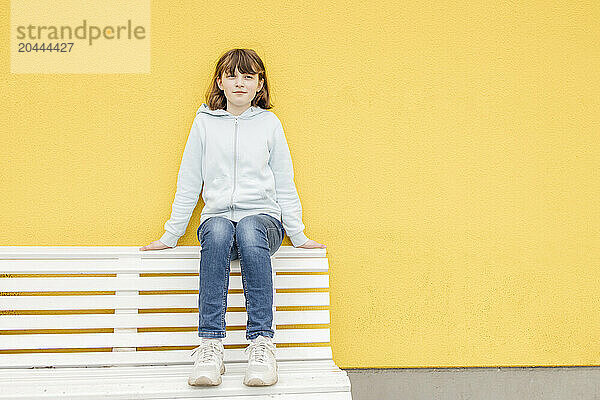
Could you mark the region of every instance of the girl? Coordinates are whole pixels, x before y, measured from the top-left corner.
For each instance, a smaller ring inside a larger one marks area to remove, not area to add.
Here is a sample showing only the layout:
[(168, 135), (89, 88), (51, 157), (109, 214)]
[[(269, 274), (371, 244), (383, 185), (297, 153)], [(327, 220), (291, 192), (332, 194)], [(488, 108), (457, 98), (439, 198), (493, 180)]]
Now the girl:
[(271, 385), (277, 382), (272, 308), (273, 292), (271, 257), (280, 246), (286, 232), (295, 248), (325, 248), (326, 246), (305, 237), (301, 204), (294, 184), (292, 160), (281, 122), (275, 114), (268, 110), (272, 108), (266, 71), (262, 61), (255, 51), (248, 49), (232, 49), (224, 54), (217, 63), (211, 86), (207, 93), (207, 104), (203, 103), (197, 111), (183, 154), (177, 182), (177, 188), (170, 218), (164, 225), (165, 232), (162, 237), (139, 250), (157, 250), (175, 247), (179, 239), (185, 232), (203, 185), (202, 196), (205, 204), (202, 210), (197, 235), (201, 245), (201, 255), (199, 277), (199, 323), (198, 334), (202, 342), (192, 353), (197, 355), (188, 383), (192, 385), (220, 385), (224, 371), (222, 338), (226, 336), (225, 319), (229, 283), (230, 261), (239, 258), (247, 313), (246, 339), (252, 341), (245, 351), (250, 353), (243, 383), (249, 386)]

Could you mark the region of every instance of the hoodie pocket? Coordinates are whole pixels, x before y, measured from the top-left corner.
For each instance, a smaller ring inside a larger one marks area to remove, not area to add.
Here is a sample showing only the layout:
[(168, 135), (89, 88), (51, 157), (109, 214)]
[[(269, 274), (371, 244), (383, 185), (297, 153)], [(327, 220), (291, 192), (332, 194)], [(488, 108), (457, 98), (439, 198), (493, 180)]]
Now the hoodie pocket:
[(206, 205), (213, 208), (218, 208), (223, 205), (218, 203), (224, 202), (227, 192), (227, 188), (226, 181), (224, 177), (218, 177), (208, 184), (204, 186), (203, 199)]
[(267, 198), (267, 193), (265, 189), (261, 186), (259, 182), (255, 180), (251, 180), (251, 185), (253, 185), (258, 191), (260, 195), (261, 200), (266, 200)]
[(261, 185), (260, 182), (255, 179), (249, 178), (243, 178), (243, 180), (240, 180), (239, 185), (236, 191), (236, 202), (243, 208), (249, 208), (263, 205), (267, 197), (266, 191), (264, 189)]

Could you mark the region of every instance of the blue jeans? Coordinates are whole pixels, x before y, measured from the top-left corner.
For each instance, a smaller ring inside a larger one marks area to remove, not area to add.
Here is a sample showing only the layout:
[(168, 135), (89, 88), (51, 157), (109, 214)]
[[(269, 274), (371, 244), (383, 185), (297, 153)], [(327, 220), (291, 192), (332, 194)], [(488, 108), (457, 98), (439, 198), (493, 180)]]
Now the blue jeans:
[(224, 338), (226, 334), (225, 316), (227, 307), (227, 296), (229, 284), (230, 262), (239, 258), (247, 313), (246, 339), (251, 340), (261, 335), (273, 338), (275, 332), (272, 328), (273, 318), (273, 290), (271, 256), (279, 249), (283, 240), (284, 230), (282, 223), (272, 216), (262, 213), (245, 217), (236, 222), (223, 217), (211, 217), (202, 222), (197, 231), (197, 235), (201, 246), (201, 255), (199, 277), (199, 317), (198, 336), (208, 338)]

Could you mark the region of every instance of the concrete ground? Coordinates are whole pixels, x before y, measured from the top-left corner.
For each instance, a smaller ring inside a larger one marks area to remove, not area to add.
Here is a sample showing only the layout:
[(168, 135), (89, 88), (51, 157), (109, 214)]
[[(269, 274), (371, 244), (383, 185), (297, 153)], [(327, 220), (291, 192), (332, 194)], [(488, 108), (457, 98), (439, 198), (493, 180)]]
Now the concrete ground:
[(504, 367), (500, 368), (447, 368), (433, 369), (429, 368), (405, 369), (345, 369), (351, 381), (353, 400), (441, 400), (450, 399), (473, 400), (479, 399), (492, 400), (539, 400), (543, 399), (562, 400), (600, 400), (600, 367), (535, 367), (531, 368)]

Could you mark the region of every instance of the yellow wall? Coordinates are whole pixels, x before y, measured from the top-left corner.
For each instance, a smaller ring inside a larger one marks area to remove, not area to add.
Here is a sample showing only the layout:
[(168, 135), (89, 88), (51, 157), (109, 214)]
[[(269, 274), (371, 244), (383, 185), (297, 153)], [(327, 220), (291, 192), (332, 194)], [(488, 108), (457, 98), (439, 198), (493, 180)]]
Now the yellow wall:
[[(335, 362), (342, 368), (360, 367), (600, 365), (600, 295), (599, 207), (600, 130), (600, 6), (594, 1), (452, 2), (334, 2), (328, 1), (236, 3), (186, 1), (152, 2), (151, 75), (113, 74), (11, 75), (8, 42), (8, 1), (3, 0), (0, 15), (0, 71), (2, 148), (0, 166), (2, 184), (0, 245), (143, 245), (161, 237), (174, 195), (178, 168), (188, 132), (219, 54), (235, 46), (256, 49), (267, 65), (276, 113), (284, 124), (295, 167), (295, 180), (302, 202), (307, 236), (328, 246), (331, 281), (332, 344)], [(198, 245), (195, 234), (202, 205), (201, 199), (180, 245)]]

